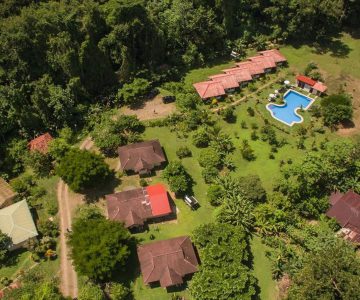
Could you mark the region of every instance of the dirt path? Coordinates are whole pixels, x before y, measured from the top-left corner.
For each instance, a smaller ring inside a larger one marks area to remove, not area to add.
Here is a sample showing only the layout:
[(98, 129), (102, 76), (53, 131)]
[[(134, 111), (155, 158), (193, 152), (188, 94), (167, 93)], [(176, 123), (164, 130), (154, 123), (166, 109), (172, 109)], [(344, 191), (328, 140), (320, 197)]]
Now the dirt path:
[(227, 108), (228, 107), (235, 106), (239, 104), (241, 102), (247, 99), (247, 98), (257, 94), (260, 91), (266, 88), (272, 84), (273, 84), (277, 81), (279, 77), (277, 77), (277, 78), (271, 81), (260, 87), (255, 91), (235, 101), (224, 106), (212, 109), (213, 112), (216, 112)]
[(165, 118), (176, 110), (175, 103), (171, 103), (165, 104), (162, 101), (162, 96), (158, 95), (154, 98), (154, 99), (146, 101), (143, 106), (143, 107), (135, 109), (132, 109), (128, 107), (126, 107), (121, 111), (126, 115), (136, 115), (140, 121), (162, 118)]
[[(60, 290), (64, 296), (68, 296), (72, 298), (77, 298), (78, 294), (77, 275), (76, 273), (70, 257), (70, 252), (69, 248), (67, 244), (66, 235), (68, 230), (71, 230), (72, 220), (72, 215), (77, 205), (82, 203), (82, 197), (78, 197), (71, 194), (67, 185), (61, 180), (60, 180), (57, 187), (57, 195), (59, 207), (60, 229), (60, 275)], [(89, 150), (93, 145), (93, 141), (88, 137), (80, 144), (80, 149), (84, 149)]]

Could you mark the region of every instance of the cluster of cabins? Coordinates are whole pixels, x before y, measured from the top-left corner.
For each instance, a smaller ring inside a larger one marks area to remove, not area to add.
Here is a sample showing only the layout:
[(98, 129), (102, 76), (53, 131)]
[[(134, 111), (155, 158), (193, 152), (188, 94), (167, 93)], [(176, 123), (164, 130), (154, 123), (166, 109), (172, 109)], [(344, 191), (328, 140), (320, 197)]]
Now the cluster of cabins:
[(236, 63), (236, 67), (223, 70), (224, 73), (216, 75), (210, 76), (208, 81), (200, 82), (193, 84), (193, 85), (200, 97), (204, 100), (212, 98), (220, 98), (224, 96), (228, 93), (232, 93), (237, 89), (245, 86), (254, 79), (258, 78), (267, 73), (275, 71), (277, 67), (286, 63), (287, 59), (283, 56), (279, 50), (275, 49), (260, 51), (257, 56), (253, 56), (242, 62)]
[[(166, 288), (182, 284), (185, 280), (198, 270), (199, 261), (193, 244), (188, 236), (182, 236), (174, 238), (145, 244), (138, 246), (137, 252), (144, 283), (153, 286), (160, 286)], [(145, 229), (149, 223), (161, 222), (176, 218), (176, 208), (164, 185), (160, 183), (106, 195), (107, 215), (108, 219), (120, 222), (132, 232), (137, 232)], [(118, 152), (122, 171), (128, 174), (136, 174), (143, 175), (151, 173), (155, 169), (161, 168), (166, 162), (166, 158), (163, 150), (158, 140), (151, 140), (119, 147)]]
[[(139, 245), (137, 251), (144, 283), (153, 286), (159, 286), (167, 288), (181, 284), (194, 273), (198, 270), (199, 261), (196, 251), (189, 236), (181, 236), (170, 239)], [(176, 209), (164, 185), (159, 183), (145, 187), (138, 188), (106, 195), (107, 215), (108, 219), (123, 223), (131, 232), (143, 230), (149, 223), (160, 222), (176, 217)], [(30, 210), (25, 200), (11, 204), (16, 196), (7, 182), (0, 178), (0, 230), (12, 238), (13, 244), (11, 250), (23, 246), (28, 239), (35, 238), (38, 234)], [(147, 174), (160, 167), (166, 162), (166, 158), (158, 139), (119, 147), (118, 152), (122, 169), (125, 173), (136, 174)], [(339, 232), (345, 239), (360, 244), (360, 195), (351, 190), (346, 193), (338, 192), (331, 194), (329, 201), (330, 207), (326, 213), (328, 217), (335, 218), (342, 228)], [(47, 135), (36, 139), (29, 144), (30, 151), (47, 151), (48, 142), (52, 139)]]

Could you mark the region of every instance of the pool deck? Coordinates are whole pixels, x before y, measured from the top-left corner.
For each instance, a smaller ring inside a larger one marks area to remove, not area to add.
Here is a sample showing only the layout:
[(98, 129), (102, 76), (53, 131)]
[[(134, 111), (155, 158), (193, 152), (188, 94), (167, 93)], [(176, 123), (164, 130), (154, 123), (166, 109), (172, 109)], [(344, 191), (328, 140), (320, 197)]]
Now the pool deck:
[(274, 115), (272, 110), (268, 107), (271, 105), (279, 107), (285, 107), (287, 104), (285, 98), (288, 93), (293, 92), (305, 97), (309, 99), (310, 101), (310, 103), (302, 110), (308, 110), (314, 102), (316, 100), (317, 96), (314, 98), (312, 98), (301, 93), (293, 89), (290, 89), (283, 95), (284, 101), (286, 103), (282, 104), (268, 103), (266, 106), (266, 108), (270, 113), (273, 118), (290, 127), (291, 127), (295, 124), (301, 124), (304, 120), (304, 119), (297, 111), (302, 108), (300, 107), (296, 108), (294, 111), (294, 112), (301, 120), (298, 122), (294, 121), (290, 124), (278, 118)]

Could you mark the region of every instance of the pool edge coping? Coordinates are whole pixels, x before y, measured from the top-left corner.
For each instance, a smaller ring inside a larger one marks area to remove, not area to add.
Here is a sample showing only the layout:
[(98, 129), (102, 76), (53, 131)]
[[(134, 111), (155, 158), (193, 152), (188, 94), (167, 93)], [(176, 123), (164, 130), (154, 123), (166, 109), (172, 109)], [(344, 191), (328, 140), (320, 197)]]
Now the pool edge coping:
[(271, 105), (282, 107), (286, 105), (287, 104), (285, 99), (284, 99), (286, 95), (292, 91), (307, 98), (311, 100), (307, 107), (302, 109), (306, 111), (309, 109), (315, 101), (316, 99), (309, 97), (295, 90), (290, 88), (283, 96), (284, 104), (268, 103), (266, 106), (266, 108), (270, 113), (273, 118), (286, 125), (290, 127), (291, 127), (295, 124), (299, 124), (303, 123), (304, 119), (302, 115), (298, 114), (298, 110), (302, 108), (299, 107), (293, 111), (295, 112), (294, 113), (301, 119), (300, 122), (296, 122), (294, 121), (290, 124), (287, 123), (280, 119), (275, 116), (274, 117), (273, 111), (268, 107)]

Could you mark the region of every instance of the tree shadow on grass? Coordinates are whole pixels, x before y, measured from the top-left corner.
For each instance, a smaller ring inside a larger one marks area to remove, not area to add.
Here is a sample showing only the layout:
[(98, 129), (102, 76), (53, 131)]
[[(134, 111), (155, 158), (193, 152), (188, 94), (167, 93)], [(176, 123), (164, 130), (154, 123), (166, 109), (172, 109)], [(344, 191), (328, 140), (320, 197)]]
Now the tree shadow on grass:
[(320, 55), (328, 53), (333, 57), (342, 58), (347, 58), (349, 54), (353, 49), (352, 49), (347, 45), (340, 40), (341, 36), (342, 35), (336, 35), (336, 36), (321, 40), (320, 42), (310, 41), (291, 41), (289, 44), (295, 48), (298, 49), (305, 45), (310, 45), (308, 46), (314, 47), (313, 48), (312, 52), (316, 54), (321, 54)]
[(88, 204), (97, 202), (100, 198), (104, 197), (105, 195), (114, 193), (115, 188), (121, 183), (121, 180), (116, 177), (115, 177), (113, 173), (109, 178), (102, 186), (90, 189), (88, 189), (84, 191), (83, 192), (85, 199), (85, 200)]
[[(128, 287), (129, 287), (134, 284), (136, 280), (140, 275), (140, 267), (137, 255), (137, 246), (140, 241), (141, 240), (134, 238), (136, 237), (132, 237), (130, 240), (129, 245), (130, 255), (125, 266), (126, 267), (121, 267), (116, 269), (116, 271), (112, 274), (111, 281), (118, 282), (122, 283), (123, 284)], [(129, 298), (132, 299), (134, 298)]]
[(5, 267), (10, 267), (15, 265), (19, 263), (20, 257), (23, 253), (27, 252), (28, 251), (24, 248), (19, 248), (21, 249), (18, 249), (11, 251), (3, 265)]

